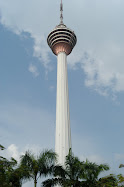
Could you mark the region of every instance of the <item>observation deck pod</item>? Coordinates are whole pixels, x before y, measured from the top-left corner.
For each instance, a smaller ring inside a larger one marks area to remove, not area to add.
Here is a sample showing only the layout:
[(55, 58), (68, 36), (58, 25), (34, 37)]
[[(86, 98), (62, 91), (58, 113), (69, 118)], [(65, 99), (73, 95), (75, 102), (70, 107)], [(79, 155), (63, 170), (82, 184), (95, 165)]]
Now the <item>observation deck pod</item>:
[(55, 55), (58, 55), (59, 52), (64, 52), (68, 55), (69, 55), (76, 44), (77, 40), (75, 33), (69, 29), (63, 24), (58, 24), (60, 25), (56, 26), (54, 30), (48, 35), (47, 42), (49, 46)]

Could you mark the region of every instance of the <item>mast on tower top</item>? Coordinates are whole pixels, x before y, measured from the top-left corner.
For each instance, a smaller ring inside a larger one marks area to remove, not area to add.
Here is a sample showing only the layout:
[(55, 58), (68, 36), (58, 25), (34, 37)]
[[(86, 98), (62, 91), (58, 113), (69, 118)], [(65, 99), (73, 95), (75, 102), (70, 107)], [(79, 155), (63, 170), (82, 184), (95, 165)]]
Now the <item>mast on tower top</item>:
[(63, 24), (63, 5), (62, 0), (61, 0), (60, 9), (60, 24)]

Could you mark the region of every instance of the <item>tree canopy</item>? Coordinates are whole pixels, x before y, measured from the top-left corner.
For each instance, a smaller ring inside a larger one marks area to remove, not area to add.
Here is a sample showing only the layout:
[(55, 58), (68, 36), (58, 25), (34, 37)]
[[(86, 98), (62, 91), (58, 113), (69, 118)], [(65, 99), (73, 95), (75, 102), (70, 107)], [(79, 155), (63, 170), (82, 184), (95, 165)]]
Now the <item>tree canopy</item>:
[[(124, 178), (121, 174), (117, 175), (112, 175), (112, 174), (101, 178), (99, 177), (101, 173), (106, 171), (109, 170), (109, 166), (106, 164), (98, 164), (91, 162), (87, 160), (86, 161), (82, 161), (71, 152), (71, 149), (66, 157), (65, 165), (63, 166), (55, 164), (57, 163), (57, 155), (51, 150), (45, 150), (36, 156), (32, 152), (28, 151), (23, 155), (21, 156), (20, 163), (16, 163), (18, 162), (13, 158), (10, 158), (9, 160), (1, 156), (0, 157), (0, 187), (21, 187), (24, 181), (33, 180), (34, 182), (34, 187), (36, 187), (38, 179), (43, 176), (48, 178), (47, 180), (43, 181), (41, 185), (45, 187), (52, 187), (56, 185), (60, 185), (66, 187), (117, 187), (119, 186), (124, 187)], [(3, 151), (5, 149), (1, 144), (0, 147), (0, 151)]]

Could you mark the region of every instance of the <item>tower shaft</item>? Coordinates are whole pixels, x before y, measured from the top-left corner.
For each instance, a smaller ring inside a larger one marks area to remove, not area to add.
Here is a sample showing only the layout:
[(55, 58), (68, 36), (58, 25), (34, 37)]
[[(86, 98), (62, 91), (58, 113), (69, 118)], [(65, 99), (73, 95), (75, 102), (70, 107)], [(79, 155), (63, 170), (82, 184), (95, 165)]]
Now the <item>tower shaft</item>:
[(55, 27), (49, 34), (47, 38), (47, 42), (52, 51), (57, 57), (57, 88), (56, 109), (56, 131), (55, 146), (55, 150), (58, 155), (58, 163), (64, 166), (65, 164), (65, 158), (68, 154), (71, 147), (71, 133), (70, 124), (69, 103), (68, 88), (67, 67), (67, 55), (69, 55), (72, 51), (77, 42), (77, 38), (74, 32), (66, 26), (63, 22), (63, 7), (62, 0), (61, 0), (60, 9), (60, 24)]
[(55, 146), (55, 150), (58, 155), (58, 163), (64, 165), (65, 163), (65, 158), (67, 155), (71, 146), (71, 136), (70, 123), (69, 104), (68, 86), (67, 67), (67, 56), (65, 52), (59, 52), (57, 56), (57, 88), (56, 107), (56, 131)]

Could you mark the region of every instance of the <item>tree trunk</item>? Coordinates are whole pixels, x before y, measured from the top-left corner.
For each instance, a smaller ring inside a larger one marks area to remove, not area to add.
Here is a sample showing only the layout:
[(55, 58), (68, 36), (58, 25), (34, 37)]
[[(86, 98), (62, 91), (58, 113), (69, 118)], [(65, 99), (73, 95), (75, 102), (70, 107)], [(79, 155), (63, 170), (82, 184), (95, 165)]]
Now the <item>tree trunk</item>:
[(34, 187), (37, 187), (37, 180), (35, 176), (34, 183)]

